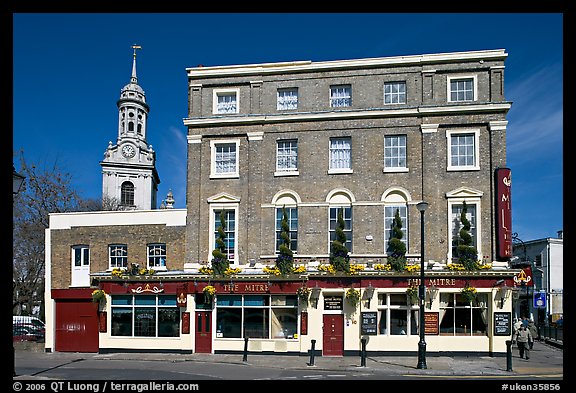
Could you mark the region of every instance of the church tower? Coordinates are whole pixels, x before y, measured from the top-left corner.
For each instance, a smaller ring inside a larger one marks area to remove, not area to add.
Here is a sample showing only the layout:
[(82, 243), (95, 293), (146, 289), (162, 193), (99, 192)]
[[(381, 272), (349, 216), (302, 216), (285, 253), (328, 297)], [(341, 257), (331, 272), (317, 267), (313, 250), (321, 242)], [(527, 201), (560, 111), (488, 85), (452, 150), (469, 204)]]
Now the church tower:
[(147, 121), (149, 110), (144, 91), (138, 83), (136, 68), (136, 50), (142, 47), (133, 44), (133, 62), (130, 82), (122, 88), (117, 104), (118, 108), (118, 136), (115, 144), (110, 141), (101, 162), (103, 178), (103, 191), (102, 196), (103, 206), (118, 207), (122, 210), (138, 210), (156, 209), (158, 185), (160, 181), (155, 165), (155, 153), (152, 148), (147, 142)]

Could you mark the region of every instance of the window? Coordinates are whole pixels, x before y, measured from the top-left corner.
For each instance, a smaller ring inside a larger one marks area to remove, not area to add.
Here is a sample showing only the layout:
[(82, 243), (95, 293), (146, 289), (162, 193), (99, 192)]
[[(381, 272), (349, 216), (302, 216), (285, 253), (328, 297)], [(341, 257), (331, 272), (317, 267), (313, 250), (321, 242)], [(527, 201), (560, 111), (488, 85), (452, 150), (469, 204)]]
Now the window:
[(298, 103), (298, 88), (283, 88), (277, 90), (277, 110), (293, 110), (297, 109)]
[(447, 130), (448, 156), (448, 170), (479, 170), (479, 159), (478, 161), (479, 149), (478, 143), (479, 137), (479, 130)]
[(298, 236), (298, 209), (295, 207), (286, 207), (282, 208), (276, 208), (276, 247), (275, 249), (278, 254), (280, 246), (284, 240), (281, 237), (282, 229), (281, 225), (283, 217), (283, 210), (285, 210), (287, 218), (289, 229), (290, 248), (293, 252), (297, 252)]
[(221, 90), (214, 90), (213, 105), (213, 114), (232, 114), (239, 113), (239, 89), (223, 89)]
[(281, 140), (277, 142), (276, 175), (284, 173), (293, 173), (297, 172), (298, 168), (298, 140)]
[(122, 183), (121, 188), (121, 205), (126, 206), (134, 206), (134, 186), (131, 182), (127, 181), (126, 181)]
[(379, 322), (378, 334), (383, 335), (419, 335), (418, 329), (419, 313), (418, 305), (408, 305), (407, 296), (405, 293), (378, 293), (378, 300)]
[[(460, 230), (463, 226), (461, 222), (461, 213), (463, 209), (463, 204), (452, 204), (451, 207), (452, 239), (452, 254), (453, 258), (457, 255), (456, 251), (457, 247), (460, 243), (460, 236), (459, 234)], [(477, 229), (476, 205), (468, 202), (466, 204), (466, 217), (469, 222), (471, 227), (469, 233), (472, 238), (472, 242), (471, 246), (478, 248)]]
[(457, 77), (448, 77), (448, 102), (463, 102), (476, 101), (476, 76), (459, 76)]
[(385, 136), (384, 141), (384, 171), (388, 171), (407, 170), (407, 139), (406, 135), (395, 135), (391, 136)]
[(223, 178), (238, 177), (239, 173), (239, 160), (238, 156), (239, 140), (234, 140), (232, 141), (211, 141), (211, 153), (212, 157), (211, 178)]
[(384, 85), (384, 104), (402, 104), (406, 103), (406, 82), (385, 82)]
[(351, 137), (343, 137), (339, 138), (330, 138), (329, 165), (329, 173), (351, 173), (352, 168), (351, 165)]
[(406, 246), (407, 251), (408, 249), (408, 234), (407, 225), (408, 221), (407, 212), (407, 205), (396, 205), (394, 206), (385, 206), (384, 211), (384, 224), (385, 246), (385, 250), (389, 253), (389, 241), (391, 237), (393, 224), (394, 219), (397, 211), (399, 212), (400, 218), (402, 222), (402, 228), (403, 236), (401, 240)]
[(330, 86), (330, 107), (350, 107), (352, 103), (351, 89), (351, 85), (341, 85), (337, 86)]
[(148, 244), (148, 268), (162, 269), (166, 269), (166, 243), (160, 243), (156, 244)]
[(235, 261), (236, 250), (236, 211), (234, 210), (214, 210), (214, 229), (213, 231), (214, 237), (213, 249), (216, 249), (216, 240), (219, 238), (218, 229), (222, 227), (221, 220), (221, 215), (224, 215), (224, 240), (225, 246), (224, 253), (231, 262)]
[(346, 241), (345, 246), (349, 252), (352, 252), (352, 209), (351, 205), (346, 207), (330, 207), (329, 212), (329, 235), (330, 245), (336, 238), (336, 230), (339, 212), (342, 212), (342, 217), (344, 221), (344, 232), (346, 236)]
[(216, 295), (216, 338), (248, 338), (271, 339), (293, 339), (298, 332), (298, 307), (297, 295)]
[(90, 255), (88, 246), (76, 246), (72, 247), (72, 256), (75, 268), (76, 267), (82, 267), (89, 266), (90, 262), (90, 258), (89, 257)]
[(440, 293), (440, 310), (439, 317), (440, 321), (439, 325), (440, 335), (467, 336), (483, 336), (487, 335), (487, 294), (479, 293), (476, 301), (472, 302), (465, 301), (460, 293)]
[(112, 295), (111, 300), (111, 336), (118, 336), (141, 337), (179, 337), (179, 330), (180, 312), (177, 304), (175, 295)]
[(128, 256), (127, 255), (127, 245), (109, 245), (109, 261), (110, 269), (119, 268), (127, 268), (128, 265), (127, 260)]

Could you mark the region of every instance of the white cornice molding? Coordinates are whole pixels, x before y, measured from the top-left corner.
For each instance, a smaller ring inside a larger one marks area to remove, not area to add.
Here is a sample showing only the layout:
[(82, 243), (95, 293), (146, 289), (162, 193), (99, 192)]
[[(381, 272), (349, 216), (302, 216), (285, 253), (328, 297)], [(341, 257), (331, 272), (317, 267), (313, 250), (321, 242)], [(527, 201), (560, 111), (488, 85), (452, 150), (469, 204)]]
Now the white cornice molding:
[(188, 144), (197, 144), (201, 143), (202, 135), (187, 135), (187, 140)]
[(130, 225), (153, 225), (180, 226), (186, 226), (187, 209), (157, 209), (153, 210), (106, 211), (86, 212), (56, 213), (49, 214), (49, 226), (48, 230), (53, 230), (70, 229), (74, 227), (88, 227), (107, 226)]
[(196, 118), (191, 119), (187, 118), (183, 119), (183, 125), (191, 127), (198, 127), (218, 125), (249, 124), (268, 124), (288, 122), (314, 121), (329, 120), (396, 117), (403, 116), (415, 116), (423, 114), (461, 113), (476, 112), (498, 112), (510, 110), (511, 103), (501, 103), (499, 104), (486, 104), (464, 105), (442, 106), (384, 110), (380, 109), (372, 110), (310, 113), (302, 113), (274, 115), (224, 116)]
[(499, 59), (504, 60), (508, 55), (503, 48), (495, 50), (487, 50), (429, 54), (359, 59), (328, 61), (315, 62), (309, 61), (302, 61), (271, 63), (205, 67), (199, 67), (185, 68), (189, 79), (195, 79), (208, 77), (236, 75), (256, 75), (310, 71), (330, 70), (385, 66), (434, 63), (461, 61)]
[(490, 131), (505, 131), (507, 127), (508, 121), (502, 120), (504, 121), (490, 121), (489, 123), (489, 127)]

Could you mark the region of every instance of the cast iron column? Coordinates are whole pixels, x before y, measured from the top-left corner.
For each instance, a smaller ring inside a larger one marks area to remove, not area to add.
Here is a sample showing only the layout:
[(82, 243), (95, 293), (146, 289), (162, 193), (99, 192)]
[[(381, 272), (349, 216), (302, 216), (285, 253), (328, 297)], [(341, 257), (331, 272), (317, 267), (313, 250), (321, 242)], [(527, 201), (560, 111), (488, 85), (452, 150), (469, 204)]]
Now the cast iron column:
[(425, 321), (424, 317), (425, 301), (425, 285), (424, 262), (424, 213), (428, 206), (427, 202), (422, 201), (417, 204), (418, 211), (420, 211), (421, 219), (421, 251), (419, 297), (420, 304), (419, 317), (419, 331), (420, 339), (418, 345), (418, 360), (417, 369), (427, 369), (426, 360), (426, 352), (425, 331), (424, 327)]

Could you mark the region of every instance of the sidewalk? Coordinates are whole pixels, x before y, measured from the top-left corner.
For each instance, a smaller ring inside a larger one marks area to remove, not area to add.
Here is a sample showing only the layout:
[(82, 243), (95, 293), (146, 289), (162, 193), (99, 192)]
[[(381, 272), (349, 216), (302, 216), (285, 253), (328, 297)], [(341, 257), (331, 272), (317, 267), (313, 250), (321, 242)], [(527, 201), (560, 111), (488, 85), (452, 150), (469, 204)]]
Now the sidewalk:
[(542, 342), (536, 342), (529, 361), (519, 358), (517, 347), (513, 347), (512, 356), (512, 371), (507, 371), (507, 356), (492, 357), (488, 356), (439, 356), (435, 354), (428, 354), (426, 358), (427, 369), (417, 369), (417, 356), (367, 356), (363, 367), (361, 356), (329, 357), (315, 356), (313, 365), (309, 365), (310, 357), (306, 356), (248, 353), (244, 362), (242, 354), (206, 354), (136, 353), (110, 353), (106, 354), (88, 353), (71, 353), (61, 352), (51, 353), (16, 350), (16, 369), (18, 376), (14, 379), (31, 379), (30, 375), (20, 375), (18, 368), (24, 369), (33, 365), (48, 369), (85, 359), (104, 361), (109, 360), (137, 360), (167, 362), (195, 362), (241, 364), (251, 367), (260, 367), (308, 370), (312, 369), (329, 371), (366, 372), (382, 372), (390, 375), (409, 376), (425, 375), (429, 376), (434, 375), (451, 377), (480, 376), (498, 376), (510, 378), (518, 377), (551, 378), (563, 378), (563, 350)]

